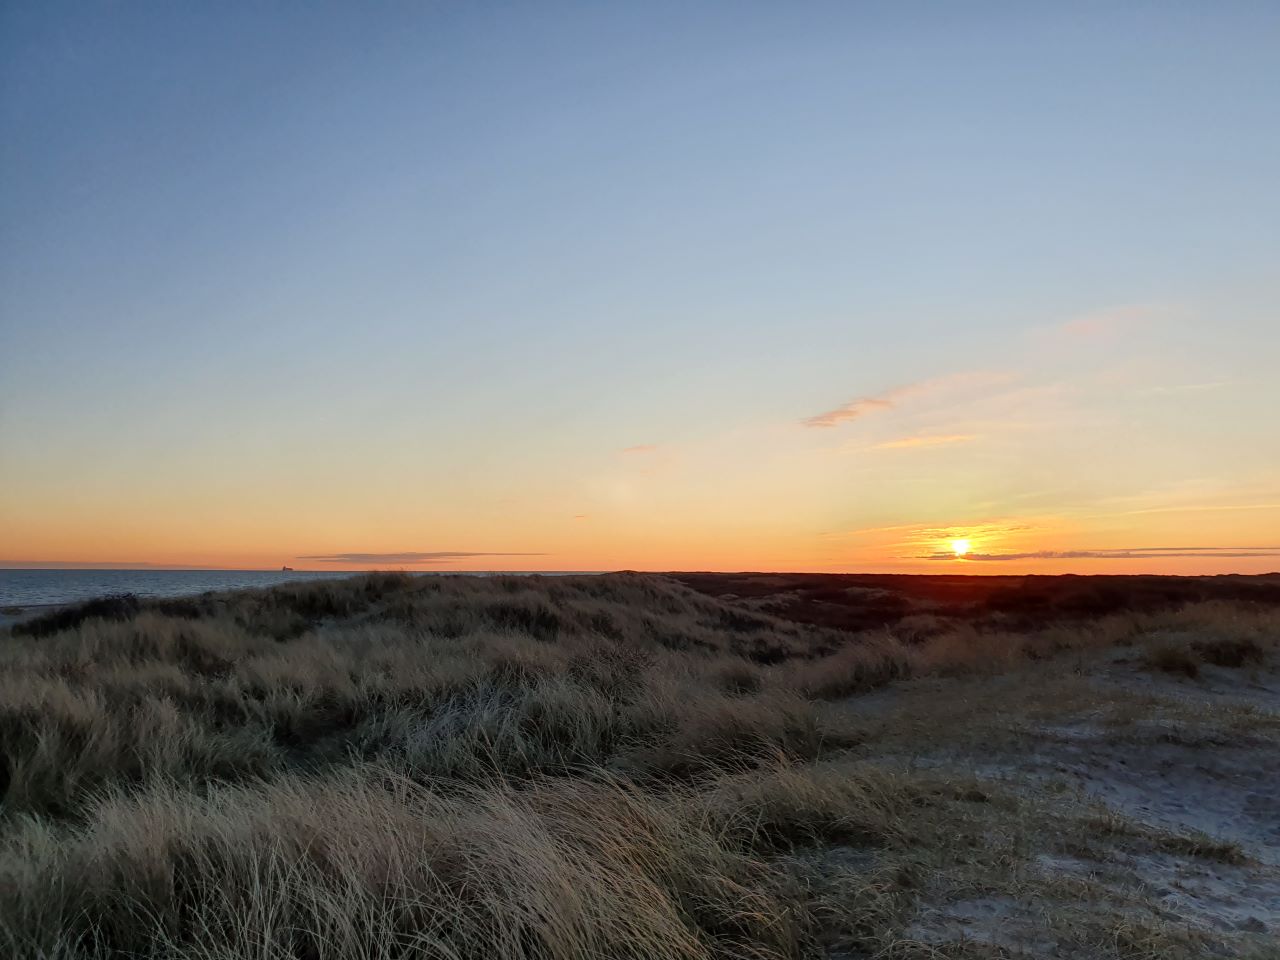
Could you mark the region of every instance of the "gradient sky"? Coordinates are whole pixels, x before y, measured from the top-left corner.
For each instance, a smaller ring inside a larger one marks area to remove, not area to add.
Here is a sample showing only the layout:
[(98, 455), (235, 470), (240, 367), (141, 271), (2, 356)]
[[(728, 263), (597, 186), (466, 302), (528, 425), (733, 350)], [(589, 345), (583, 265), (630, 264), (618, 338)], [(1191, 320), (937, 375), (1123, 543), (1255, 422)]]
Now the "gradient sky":
[[(17, 2), (0, 5), (0, 566), (38, 563), (494, 569), (718, 568), (967, 572), (1244, 572), (1280, 569), (1280, 5), (1273, 3), (338, 4)], [(970, 539), (969, 558), (956, 561), (949, 541)]]

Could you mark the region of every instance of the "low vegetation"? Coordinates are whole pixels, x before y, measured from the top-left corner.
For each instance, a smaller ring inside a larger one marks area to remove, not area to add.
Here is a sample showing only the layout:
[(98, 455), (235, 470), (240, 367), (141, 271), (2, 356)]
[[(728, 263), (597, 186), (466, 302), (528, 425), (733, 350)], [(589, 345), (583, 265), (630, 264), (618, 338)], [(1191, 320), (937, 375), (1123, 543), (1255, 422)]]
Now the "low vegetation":
[[(850, 704), (896, 680), (1001, 677), (1050, 659), (1073, 672), (1085, 658), (1122, 650), (1152, 675), (1198, 676), (1202, 668), (1265, 669), (1275, 661), (1276, 608), (1240, 598), (1114, 608), (1095, 618), (1051, 617), (1034, 630), (1014, 629), (1006, 617), (968, 618), (908, 603), (874, 628), (855, 632), (655, 576), (474, 578), (378, 575), (168, 601), (110, 597), (16, 624), (0, 648), (0, 952), (33, 960), (120, 958), (347, 960), (351, 958), (732, 958), (1002, 956), (914, 936), (911, 923), (940, 880), (976, 889), (1020, 867), (1036, 844), (1110, 844), (1240, 864), (1248, 855), (1224, 841), (1151, 829), (1099, 828), (1106, 815), (1029, 797), (961, 771), (902, 763), (929, 738), (904, 716), (890, 731)], [(1122, 908), (1115, 924), (1075, 923), (1071, 934), (1084, 956), (1196, 956), (1206, 940)]]

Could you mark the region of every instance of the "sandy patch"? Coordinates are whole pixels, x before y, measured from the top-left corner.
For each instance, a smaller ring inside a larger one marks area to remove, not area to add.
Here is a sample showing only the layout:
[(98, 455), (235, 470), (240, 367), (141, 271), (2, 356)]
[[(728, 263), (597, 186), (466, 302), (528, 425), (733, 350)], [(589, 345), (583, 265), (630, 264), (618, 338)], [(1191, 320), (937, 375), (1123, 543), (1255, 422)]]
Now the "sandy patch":
[[(893, 688), (850, 703), (856, 714), (892, 722), (897, 711), (921, 710), (944, 695), (950, 700), (971, 683), (971, 730), (964, 736), (941, 730), (936, 749), (926, 748), (905, 758), (912, 766), (952, 770), (998, 782), (1002, 789), (1099, 826), (1057, 836), (1037, 834), (1027, 863), (989, 891), (933, 890), (903, 934), (903, 954), (945, 955), (1035, 957), (1160, 956), (1165, 931), (1192, 937), (1205, 957), (1280, 956), (1280, 746), (1275, 720), (1280, 711), (1280, 679), (1272, 672), (1209, 668), (1196, 680), (1149, 674), (1119, 658), (1108, 658), (1081, 680), (1099, 694), (1093, 700), (1075, 690), (1059, 716), (1041, 703), (1020, 718), (996, 681), (933, 680), (911, 685), (907, 697), (896, 700)], [(1112, 936), (1131, 945), (1099, 954), (1097, 944)]]

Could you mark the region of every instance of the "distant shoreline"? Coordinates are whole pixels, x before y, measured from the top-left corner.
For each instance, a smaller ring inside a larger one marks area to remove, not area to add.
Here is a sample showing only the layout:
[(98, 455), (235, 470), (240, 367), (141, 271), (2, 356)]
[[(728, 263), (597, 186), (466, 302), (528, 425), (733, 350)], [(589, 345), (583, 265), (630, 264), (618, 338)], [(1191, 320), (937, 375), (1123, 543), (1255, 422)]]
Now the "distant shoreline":
[(342, 580), (378, 572), (393, 572), (416, 576), (461, 576), (465, 577), (598, 575), (599, 571), (547, 571), (417, 570), (407, 571), (319, 570), (241, 570), (134, 568), (0, 567), (0, 612), (0, 628), (54, 608), (116, 594), (132, 594), (144, 599), (160, 599), (196, 596), (202, 593), (267, 588), (287, 583), (303, 583), (318, 580)]
[(65, 603), (48, 603), (36, 604), (7, 604), (0, 607), (0, 630), (48, 612), (52, 612), (69, 604)]
[[(1230, 595), (1233, 599), (1272, 597), (1280, 594), (1280, 573), (1183, 575), (1155, 574), (973, 574), (956, 572), (872, 574), (764, 572), (742, 573), (664, 571), (650, 574), (672, 579), (712, 597), (732, 596), (746, 599), (780, 592), (808, 608), (816, 600), (808, 615), (833, 627), (866, 626), (878, 613), (876, 596), (887, 592), (926, 599), (931, 603), (987, 604), (1002, 596), (1022, 596), (1018, 607), (1057, 606), (1069, 592), (1078, 590), (1128, 593), (1172, 590), (1186, 602)], [(132, 594), (144, 600), (161, 600), (328, 580), (339, 581), (370, 574), (376, 571), (313, 571), (84, 568), (0, 568), (0, 630), (65, 607), (116, 594)], [(515, 577), (607, 576), (609, 571), (494, 571), (422, 570), (393, 572), (414, 576)], [(825, 596), (834, 589), (839, 596)]]

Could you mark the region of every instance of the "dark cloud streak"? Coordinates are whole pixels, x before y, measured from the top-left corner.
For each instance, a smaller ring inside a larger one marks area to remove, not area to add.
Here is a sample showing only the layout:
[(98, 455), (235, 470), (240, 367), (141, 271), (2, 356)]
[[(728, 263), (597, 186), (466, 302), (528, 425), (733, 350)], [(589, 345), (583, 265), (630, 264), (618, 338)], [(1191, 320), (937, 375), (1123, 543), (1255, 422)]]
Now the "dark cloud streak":
[[(984, 553), (970, 552), (959, 558), (968, 561), (1015, 561), (1019, 560), (1134, 559), (1195, 558), (1249, 558), (1280, 557), (1280, 547), (1154, 547), (1092, 550), (1073, 550), (1061, 551), (1045, 550), (1014, 553)], [(952, 551), (938, 551), (932, 553), (920, 555), (913, 559), (940, 560), (957, 560), (957, 555)]]

